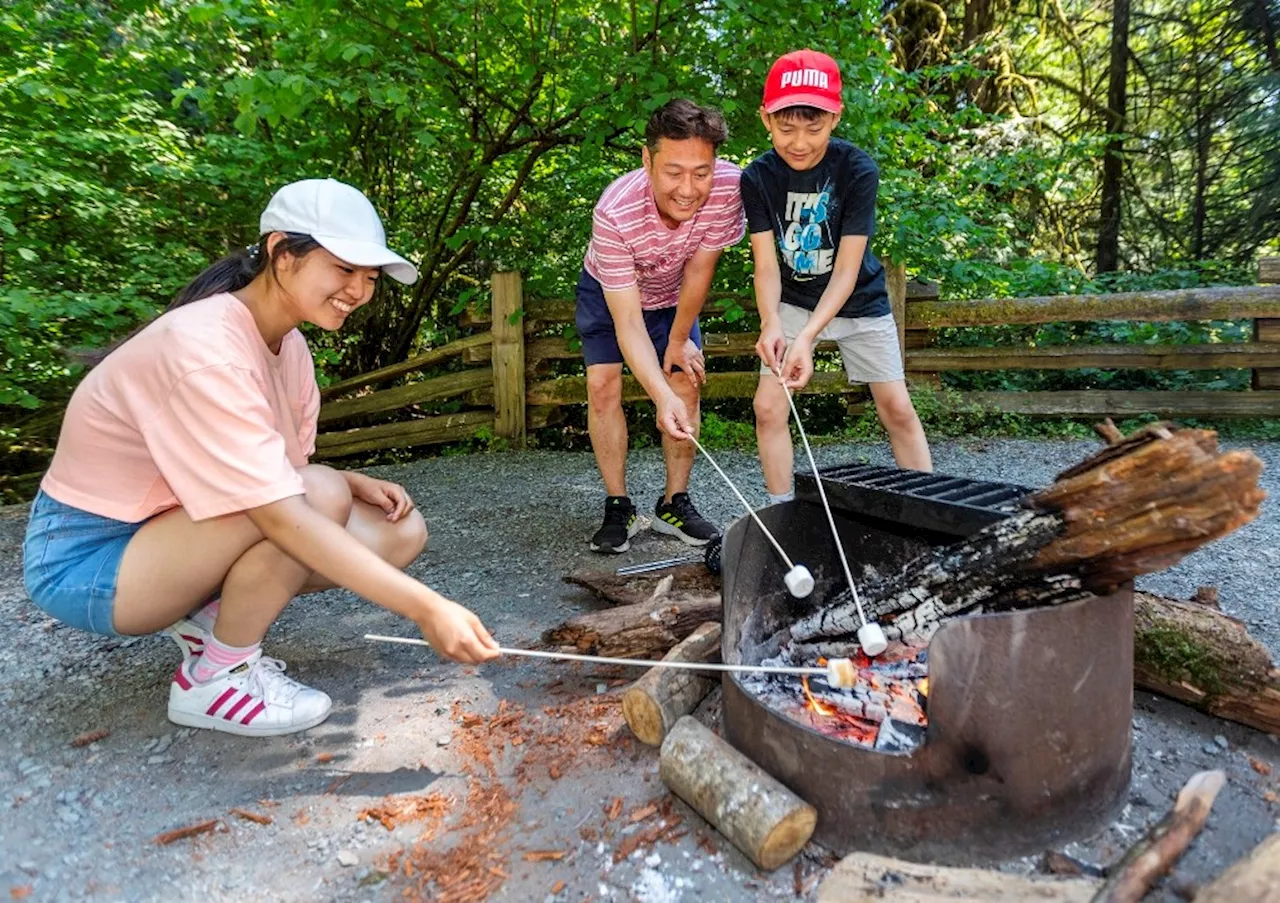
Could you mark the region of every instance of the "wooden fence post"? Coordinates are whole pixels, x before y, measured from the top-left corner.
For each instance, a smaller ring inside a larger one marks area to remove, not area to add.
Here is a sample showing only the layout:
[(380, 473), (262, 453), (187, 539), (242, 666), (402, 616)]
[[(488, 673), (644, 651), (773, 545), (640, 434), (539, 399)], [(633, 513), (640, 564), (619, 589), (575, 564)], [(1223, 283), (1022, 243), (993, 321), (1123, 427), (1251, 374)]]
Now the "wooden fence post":
[(524, 321), (522, 280), (519, 272), (501, 272), (492, 275), (492, 365), (494, 381), (493, 390), (495, 414), (494, 430), (496, 436), (509, 440), (516, 447), (524, 447), (526, 439), (526, 405)]
[(906, 325), (906, 271), (905, 264), (891, 262), (887, 262), (885, 266), (886, 278), (886, 287), (891, 309), (897, 329), (900, 353), (902, 361), (905, 367), (906, 353), (905, 331)]
[[(1280, 318), (1254, 319), (1253, 342), (1280, 342)], [(1259, 259), (1258, 270), (1258, 284), (1280, 283), (1280, 257), (1269, 257)], [(1254, 369), (1252, 376), (1252, 388), (1257, 389), (1273, 389), (1280, 388), (1280, 369)]]

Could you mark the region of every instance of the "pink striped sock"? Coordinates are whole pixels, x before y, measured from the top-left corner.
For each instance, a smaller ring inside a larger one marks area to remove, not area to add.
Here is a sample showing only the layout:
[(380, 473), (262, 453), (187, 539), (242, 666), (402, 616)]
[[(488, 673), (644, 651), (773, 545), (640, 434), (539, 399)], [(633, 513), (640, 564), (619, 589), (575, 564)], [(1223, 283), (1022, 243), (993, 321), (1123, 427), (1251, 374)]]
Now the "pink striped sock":
[(246, 647), (235, 647), (224, 644), (211, 634), (204, 647), (203, 654), (191, 664), (191, 677), (198, 682), (208, 681), (215, 673), (245, 661), (260, 649), (260, 642)]

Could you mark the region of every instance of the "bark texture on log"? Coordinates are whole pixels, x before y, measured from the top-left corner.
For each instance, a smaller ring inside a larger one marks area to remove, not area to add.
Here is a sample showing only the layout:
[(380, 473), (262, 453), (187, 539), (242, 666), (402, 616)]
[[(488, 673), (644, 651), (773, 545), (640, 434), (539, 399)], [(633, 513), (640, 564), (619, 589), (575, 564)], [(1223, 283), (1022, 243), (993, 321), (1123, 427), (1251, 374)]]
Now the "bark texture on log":
[[(681, 669), (652, 668), (626, 690), (622, 697), (622, 707), (625, 720), (635, 736), (649, 746), (659, 746), (680, 717), (691, 713), (719, 682), (718, 676)], [(720, 623), (709, 622), (702, 625), (662, 657), (666, 661), (693, 662), (719, 661), (721, 630)]]
[[(887, 635), (928, 637), (939, 619), (980, 609), (1026, 608), (1062, 603), (1086, 591), (1106, 595), (1136, 576), (1166, 568), (1197, 548), (1232, 531), (1255, 518), (1265, 493), (1256, 486), (1262, 463), (1249, 451), (1218, 452), (1214, 432), (1157, 426), (1120, 441), (1066, 472), (1066, 476), (1028, 499), (1028, 510), (991, 525), (962, 542), (929, 551), (898, 573), (864, 587), (863, 600), (868, 617), (890, 624)], [(848, 590), (790, 629), (793, 641), (854, 634), (861, 623)]]
[(1056, 878), (1044, 876), (1023, 876), (982, 869), (945, 867), (911, 862), (867, 853), (854, 853), (840, 860), (818, 888), (817, 903), (1089, 903), (1100, 882), (1089, 878)]
[(1218, 879), (1202, 888), (1194, 898), (1195, 903), (1275, 903), (1280, 900), (1280, 833), (1274, 833), (1253, 850), (1248, 856), (1232, 865)]
[(670, 790), (694, 809), (761, 869), (772, 871), (791, 859), (808, 841), (816, 825), (816, 810), (691, 716), (683, 716), (663, 742), (660, 757), (660, 777)]
[(1165, 598), (1145, 593), (1135, 593), (1135, 686), (1179, 701), (1208, 714), (1280, 736), (1280, 669), (1273, 664), (1268, 649), (1250, 636), (1244, 624), (1208, 605)]
[(1194, 774), (1179, 793), (1173, 809), (1127, 852), (1120, 862), (1110, 870), (1106, 883), (1094, 898), (1093, 903), (1138, 903), (1158, 878), (1169, 870), (1201, 830), (1226, 779), (1224, 771), (1216, 770)]
[(653, 594), (646, 601), (576, 616), (543, 633), (543, 642), (551, 646), (572, 647), (579, 653), (628, 658), (659, 658), (706, 621), (721, 621), (721, 602), (719, 596), (673, 594), (669, 592)]
[(589, 569), (577, 569), (563, 578), (565, 582), (588, 589), (603, 600), (622, 605), (647, 602), (667, 577), (674, 578), (666, 594), (674, 603), (689, 598), (719, 597), (719, 579), (710, 574), (703, 564), (691, 564), (642, 575), (620, 576), (612, 571)]

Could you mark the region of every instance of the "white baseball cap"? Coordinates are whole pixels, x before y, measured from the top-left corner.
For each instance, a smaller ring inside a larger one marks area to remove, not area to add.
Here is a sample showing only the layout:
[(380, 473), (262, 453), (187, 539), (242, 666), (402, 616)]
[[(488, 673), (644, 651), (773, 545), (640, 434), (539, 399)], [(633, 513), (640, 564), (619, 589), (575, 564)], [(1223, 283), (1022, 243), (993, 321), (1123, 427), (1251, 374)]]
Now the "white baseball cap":
[(390, 277), (405, 285), (413, 284), (418, 278), (417, 268), (387, 247), (384, 228), (374, 206), (358, 189), (337, 180), (327, 178), (297, 181), (284, 186), (277, 191), (260, 217), (260, 235), (278, 231), (308, 234), (328, 251), (345, 262), (358, 266), (379, 267)]

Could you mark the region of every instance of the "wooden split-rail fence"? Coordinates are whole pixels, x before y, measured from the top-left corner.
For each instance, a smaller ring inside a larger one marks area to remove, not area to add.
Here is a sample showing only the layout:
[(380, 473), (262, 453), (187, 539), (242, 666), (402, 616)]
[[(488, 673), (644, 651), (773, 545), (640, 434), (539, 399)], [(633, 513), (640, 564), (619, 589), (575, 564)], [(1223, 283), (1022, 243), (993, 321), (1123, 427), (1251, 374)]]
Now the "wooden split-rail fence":
[[(954, 399), (963, 409), (1034, 415), (1280, 418), (1280, 256), (1261, 260), (1255, 286), (943, 302), (933, 286), (907, 281), (902, 266), (889, 267), (889, 288), (909, 382), (937, 385), (939, 374), (950, 371), (1105, 369), (1205, 370), (1252, 369), (1251, 390), (1086, 390), (1031, 392), (1003, 391), (961, 393)], [(483, 430), (519, 448), (530, 431), (559, 421), (563, 407), (587, 402), (584, 371), (558, 376), (550, 372), (551, 362), (582, 359), (576, 343), (562, 334), (575, 313), (573, 301), (525, 299), (520, 273), (506, 271), (492, 276), (490, 312), (485, 316), (470, 310), (463, 321), (477, 332), (399, 363), (325, 387), (316, 457), (328, 458), (465, 440)], [(1108, 320), (1149, 322), (1253, 319), (1252, 337), (1247, 341), (1174, 345), (1121, 344), (1036, 347), (938, 347), (935, 336), (940, 329)], [(739, 331), (703, 333), (708, 370), (704, 399), (752, 398), (759, 370), (752, 362), (758, 322), (751, 313), (732, 325)], [(855, 407), (866, 402), (862, 390), (848, 386), (842, 371), (818, 371), (805, 392), (849, 394)], [(422, 406), (459, 398), (464, 410), (448, 414), (423, 414)], [(734, 301), (753, 310), (750, 298), (709, 300), (707, 313), (723, 312)], [(646, 394), (633, 377), (625, 378), (624, 401), (642, 401)], [(423, 379), (423, 373), (457, 359), (466, 367)]]

